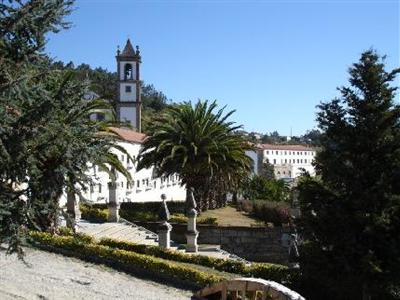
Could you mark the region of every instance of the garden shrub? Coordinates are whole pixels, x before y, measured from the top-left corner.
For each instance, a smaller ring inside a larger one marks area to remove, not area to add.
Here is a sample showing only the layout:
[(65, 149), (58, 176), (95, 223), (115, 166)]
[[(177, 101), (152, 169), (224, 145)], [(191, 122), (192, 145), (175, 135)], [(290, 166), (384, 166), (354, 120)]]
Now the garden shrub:
[(267, 223), (272, 223), (276, 226), (282, 226), (282, 224), (286, 224), (290, 222), (289, 204), (282, 202), (278, 202), (264, 201), (261, 200), (257, 201), (253, 201), (253, 213), (252, 211), (253, 216)]
[(188, 217), (183, 214), (179, 213), (181, 214), (173, 214), (170, 219), (169, 222), (174, 223), (187, 223), (188, 219)]
[(107, 222), (108, 218), (108, 209), (106, 208), (97, 208), (96, 206), (92, 205), (81, 204), (80, 207), (81, 214), (81, 218), (94, 223), (102, 223)]
[(238, 205), (239, 209), (244, 211), (252, 215), (253, 217), (266, 223), (272, 223), (276, 226), (282, 226), (282, 224), (288, 224), (290, 221), (290, 212), (289, 210), (290, 206), (285, 202), (275, 202), (263, 200), (252, 200), (254, 201), (246, 200), (241, 200)]
[[(84, 234), (75, 234), (67, 236), (53, 236), (49, 233), (37, 232), (31, 232), (30, 237), (39, 245), (52, 247), (72, 251), (73, 255), (85, 259), (92, 258), (96, 258), (96, 261), (107, 264), (111, 261), (113, 266), (116, 264), (123, 264), (127, 261), (132, 262), (140, 261), (136, 266), (151, 271), (158, 272), (156, 268), (160, 267), (164, 275), (168, 275), (177, 278), (190, 280), (202, 285), (216, 282), (223, 279), (211, 274), (209, 279), (206, 278), (209, 274), (205, 274), (196, 270), (187, 271), (188, 267), (183, 268), (172, 263), (166, 262), (163, 259), (183, 263), (187, 263), (211, 268), (216, 270), (240, 275), (248, 277), (262, 278), (268, 280), (272, 280), (290, 286), (299, 281), (299, 275), (297, 270), (292, 270), (285, 266), (276, 264), (264, 263), (253, 263), (250, 265), (246, 265), (242, 262), (198, 255), (190, 255), (169, 249), (161, 248), (157, 246), (138, 244), (105, 238), (96, 243), (93, 238)], [(143, 266), (143, 261), (148, 261), (149, 266)], [(182, 272), (182, 274), (171, 274), (167, 272)]]
[(30, 236), (37, 245), (49, 250), (57, 252), (62, 252), (66, 250), (68, 254), (86, 260), (100, 262), (113, 267), (120, 268), (126, 271), (132, 270), (143, 269), (153, 274), (166, 278), (172, 278), (185, 281), (198, 286), (204, 286), (208, 284), (212, 284), (226, 279), (225, 277), (203, 272), (189, 266), (183, 265), (152, 256), (137, 253), (117, 248), (113, 248), (103, 245), (90, 242), (84, 242), (74, 236), (54, 236), (48, 233), (38, 232), (31, 232)]
[(199, 219), (198, 217), (197, 223), (200, 224), (217, 225), (218, 225), (217, 218), (213, 217), (200, 217)]
[(245, 264), (241, 262), (205, 256), (197, 255), (189, 255), (174, 250), (162, 248), (156, 246), (137, 244), (129, 242), (120, 241), (108, 238), (104, 238), (100, 240), (99, 244), (108, 246), (113, 248), (117, 248), (138, 253), (154, 256), (170, 260), (194, 264), (200, 265), (213, 268), (217, 270), (232, 273), (236, 273), (240, 274), (245, 272)]
[[(123, 211), (143, 212), (147, 212), (158, 216), (158, 212), (160, 209), (162, 202), (146, 202), (142, 203), (134, 202), (123, 202), (120, 207), (122, 212)], [(167, 201), (167, 205), (169, 210), (171, 214), (180, 213), (184, 214), (185, 212), (185, 202), (171, 201)]]

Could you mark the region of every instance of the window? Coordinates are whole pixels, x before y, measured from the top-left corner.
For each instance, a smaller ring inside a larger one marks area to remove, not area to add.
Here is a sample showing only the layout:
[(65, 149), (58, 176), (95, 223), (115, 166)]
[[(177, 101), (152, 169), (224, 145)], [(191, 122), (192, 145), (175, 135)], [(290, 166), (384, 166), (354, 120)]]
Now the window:
[(98, 192), (101, 193), (102, 191), (102, 186), (99, 182), (98, 187)]
[(278, 155), (278, 151), (276, 151), (276, 155)]
[(125, 92), (127, 93), (131, 93), (132, 91), (132, 87), (130, 86), (125, 86)]
[(276, 159), (274, 159), (273, 162), (273, 164), (276, 164)]
[(284, 151), (284, 155), (287, 155), (287, 151)]
[(285, 163), (287, 163), (287, 159), (285, 159)]
[(94, 192), (94, 188), (93, 184), (90, 184), (90, 193), (93, 193)]
[(124, 159), (124, 155), (121, 155), (121, 160), (123, 163)]
[(141, 187), (140, 186), (140, 182), (141, 181), (137, 180), (137, 188)]
[(300, 161), (301, 160), (297, 159), (297, 163), (300, 163)]
[(121, 186), (123, 189), (124, 186), (124, 182), (121, 181)]
[(267, 156), (269, 153), (268, 149), (266, 152)]
[(305, 159), (304, 162), (307, 163), (307, 159)]
[(130, 64), (125, 64), (124, 71), (124, 79), (127, 80), (132, 80), (133, 78), (133, 74), (132, 65)]

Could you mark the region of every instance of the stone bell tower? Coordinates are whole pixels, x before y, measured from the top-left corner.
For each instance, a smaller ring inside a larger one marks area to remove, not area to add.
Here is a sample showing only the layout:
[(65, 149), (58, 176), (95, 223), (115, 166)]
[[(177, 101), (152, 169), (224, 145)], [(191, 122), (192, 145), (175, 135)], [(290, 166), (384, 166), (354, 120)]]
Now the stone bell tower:
[(140, 68), (141, 58), (139, 48), (137, 45), (135, 51), (129, 39), (128, 39), (122, 53), (118, 48), (116, 58), (117, 62), (118, 82), (118, 99), (116, 107), (118, 120), (123, 123), (129, 123), (136, 131), (141, 132), (141, 97), (140, 74)]

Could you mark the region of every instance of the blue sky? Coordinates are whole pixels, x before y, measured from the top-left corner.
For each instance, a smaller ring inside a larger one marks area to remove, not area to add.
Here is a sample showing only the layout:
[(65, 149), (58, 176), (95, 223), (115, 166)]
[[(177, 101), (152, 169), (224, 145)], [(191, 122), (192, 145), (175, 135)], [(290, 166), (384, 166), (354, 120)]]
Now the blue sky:
[(237, 111), (231, 118), (249, 131), (268, 132), (276, 130), (283, 135), (289, 135), (291, 127), (294, 136), (316, 127), (315, 119), (316, 105), (321, 101), (327, 101), (338, 95), (336, 87), (347, 84), (347, 68), (357, 60), (363, 51), (372, 47), (382, 54), (387, 54), (387, 68), (400, 67), (399, 32), (400, 5), (398, 0), (356, 1), (352, 0), (288, 1), (218, 1), (180, 1), (78, 0), (75, 5), (76, 9), (68, 19), (73, 23), (72, 29), (50, 36), (46, 50), (56, 59), (77, 64), (86, 63), (94, 67), (102, 67), (112, 71), (116, 71), (115, 54), (117, 45), (123, 47), (128, 37), (140, 47), (143, 61), (141, 71), (142, 80), (151, 84), (175, 101), (210, 99)]

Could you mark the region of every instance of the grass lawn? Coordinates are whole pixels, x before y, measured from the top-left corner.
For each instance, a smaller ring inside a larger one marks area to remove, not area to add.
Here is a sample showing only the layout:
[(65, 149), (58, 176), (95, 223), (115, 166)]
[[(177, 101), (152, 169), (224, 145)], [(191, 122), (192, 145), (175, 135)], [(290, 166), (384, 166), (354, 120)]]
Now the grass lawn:
[(264, 224), (250, 217), (246, 213), (239, 211), (237, 211), (235, 207), (228, 206), (223, 208), (205, 211), (206, 212), (201, 213), (201, 217), (204, 218), (210, 217), (217, 218), (218, 225), (225, 226), (244, 226), (248, 227), (257, 226), (264, 226)]

